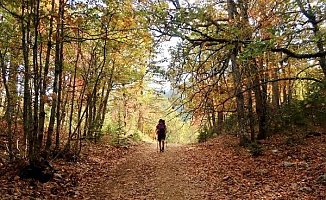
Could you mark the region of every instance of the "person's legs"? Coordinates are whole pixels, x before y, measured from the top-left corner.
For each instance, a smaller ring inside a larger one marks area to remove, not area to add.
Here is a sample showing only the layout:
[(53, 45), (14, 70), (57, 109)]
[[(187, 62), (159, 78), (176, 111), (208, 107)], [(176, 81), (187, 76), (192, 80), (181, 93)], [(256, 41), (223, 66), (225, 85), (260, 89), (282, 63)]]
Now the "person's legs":
[(162, 135), (158, 134), (158, 140), (160, 152), (162, 151)]
[(162, 143), (162, 151), (164, 151), (164, 147), (166, 135), (167, 134), (163, 134), (161, 139)]
[(164, 141), (165, 143), (164, 139), (161, 140), (162, 144), (162, 151), (164, 151)]
[(158, 141), (159, 145), (159, 148), (161, 152), (161, 141)]

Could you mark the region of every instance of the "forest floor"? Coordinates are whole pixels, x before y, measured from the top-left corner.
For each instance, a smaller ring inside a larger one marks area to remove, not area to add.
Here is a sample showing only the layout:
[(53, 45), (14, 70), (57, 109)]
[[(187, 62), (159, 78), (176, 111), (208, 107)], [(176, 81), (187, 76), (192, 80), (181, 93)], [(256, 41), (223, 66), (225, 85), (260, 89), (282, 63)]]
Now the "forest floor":
[(245, 148), (238, 146), (238, 138), (231, 136), (220, 136), (204, 143), (187, 145), (172, 144), (168, 143), (163, 153), (157, 152), (156, 143), (139, 143), (131, 144), (126, 147), (117, 148), (104, 143), (98, 144), (86, 143), (81, 158), (78, 162), (68, 162), (61, 160), (52, 163), (57, 170), (54, 179), (44, 183), (29, 179), (21, 179), (13, 169), (3, 165), (0, 180), (0, 199), (119, 199), (123, 200), (132, 199), (182, 200), (199, 199), (314, 199), (326, 199), (326, 134), (301, 139), (276, 136), (262, 142), (263, 155), (254, 158)]

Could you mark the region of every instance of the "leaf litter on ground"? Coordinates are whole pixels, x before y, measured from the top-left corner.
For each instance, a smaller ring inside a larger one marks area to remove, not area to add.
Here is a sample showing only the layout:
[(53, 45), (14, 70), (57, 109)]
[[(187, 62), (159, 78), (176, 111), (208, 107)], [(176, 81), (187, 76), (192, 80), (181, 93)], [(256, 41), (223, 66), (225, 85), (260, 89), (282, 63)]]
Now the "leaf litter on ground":
[(57, 171), (53, 179), (46, 183), (41, 183), (31, 179), (22, 179), (16, 174), (17, 170), (10, 166), (3, 166), (3, 174), (0, 178), (1, 187), (0, 192), (1, 199), (173, 199), (177, 200), (182, 199), (326, 199), (326, 180), (322, 179), (326, 172), (326, 134), (316, 137), (303, 138), (290, 145), (284, 136), (277, 135), (261, 142), (263, 149), (263, 155), (254, 158), (247, 149), (239, 146), (237, 136), (220, 136), (203, 143), (186, 145), (168, 144), (164, 153), (156, 152), (156, 143), (147, 143), (143, 142), (133, 143), (127, 147), (115, 147), (105, 143), (95, 144), (87, 142), (77, 162), (67, 162), (59, 158), (52, 164)]

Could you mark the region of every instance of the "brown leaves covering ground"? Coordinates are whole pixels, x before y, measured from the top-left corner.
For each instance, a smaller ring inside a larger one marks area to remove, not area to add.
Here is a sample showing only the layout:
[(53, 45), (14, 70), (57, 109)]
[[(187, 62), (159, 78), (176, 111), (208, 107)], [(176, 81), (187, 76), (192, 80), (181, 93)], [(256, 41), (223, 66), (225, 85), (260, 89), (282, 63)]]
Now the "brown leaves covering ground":
[(308, 138), (302, 140), (292, 141), (290, 146), (283, 137), (276, 136), (263, 142), (264, 155), (254, 159), (247, 150), (237, 145), (238, 139), (231, 136), (221, 136), (205, 143), (189, 145), (168, 144), (164, 153), (158, 153), (156, 143), (142, 143), (124, 148), (115, 148), (105, 144), (96, 145), (87, 143), (81, 158), (79, 162), (75, 163), (59, 160), (54, 163), (54, 167), (58, 170), (54, 179), (44, 184), (31, 180), (22, 180), (17, 177), (14, 170), (3, 167), (0, 179), (0, 199), (160, 199), (172, 199), (176, 200), (189, 199), (326, 199), (326, 185), (321, 183), (316, 183), (316, 179), (321, 175), (326, 174), (326, 135)]
[[(199, 172), (188, 174), (195, 177), (202, 177), (206, 192), (209, 194), (213, 194), (213, 198), (204, 197), (207, 199), (236, 199), (326, 199), (326, 187), (321, 184), (316, 184), (317, 177), (326, 172), (326, 154), (325, 135), (321, 138), (308, 139), (300, 144), (295, 144), (291, 147), (283, 143), (284, 139), (275, 137), (264, 143), (264, 155), (260, 157), (254, 158), (244, 149), (238, 147), (234, 141), (224, 137), (216, 139), (204, 145), (194, 147), (195, 149), (200, 150), (200, 154), (196, 154), (192, 152), (188, 153), (188, 156), (192, 156), (197, 165), (188, 171)], [(285, 162), (291, 163), (293, 166), (285, 166)], [(273, 154), (273, 150), (279, 150)]]

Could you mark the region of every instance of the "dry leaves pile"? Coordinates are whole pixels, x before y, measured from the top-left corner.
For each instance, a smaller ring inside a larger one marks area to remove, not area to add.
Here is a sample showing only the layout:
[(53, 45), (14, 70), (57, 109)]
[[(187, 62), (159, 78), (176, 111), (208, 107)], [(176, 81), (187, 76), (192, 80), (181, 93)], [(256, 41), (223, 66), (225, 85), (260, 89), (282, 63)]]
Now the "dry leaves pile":
[[(326, 173), (326, 137), (324, 136), (305, 139), (289, 146), (282, 137), (275, 137), (263, 142), (263, 155), (255, 158), (245, 149), (238, 146), (236, 140), (230, 140), (230, 137), (221, 137), (205, 144), (194, 146), (194, 150), (186, 152), (188, 157), (196, 162), (188, 172), (189, 175), (205, 184), (203, 188), (207, 194), (206, 199), (326, 199), (326, 181), (318, 181), (319, 178)], [(213, 197), (208, 196), (210, 193)]]
[(187, 145), (168, 144), (164, 153), (157, 152), (156, 144), (142, 143), (122, 148), (116, 148), (104, 144), (96, 145), (88, 143), (84, 149), (81, 159), (76, 163), (58, 160), (53, 164), (57, 171), (53, 180), (43, 184), (33, 180), (22, 180), (10, 166), (3, 167), (0, 179), (0, 199), (176, 199), (305, 199), (326, 199), (326, 180), (322, 179), (326, 172), (326, 135), (315, 137), (307, 138), (303, 140), (291, 141), (291, 145), (282, 137), (275, 137), (262, 142), (263, 150), (263, 155), (255, 158), (245, 149), (237, 145), (238, 139), (232, 136), (220, 136), (206, 143)]

